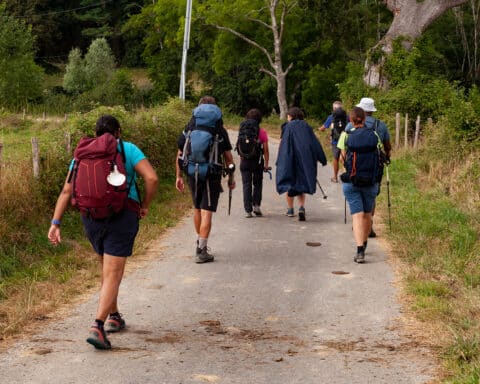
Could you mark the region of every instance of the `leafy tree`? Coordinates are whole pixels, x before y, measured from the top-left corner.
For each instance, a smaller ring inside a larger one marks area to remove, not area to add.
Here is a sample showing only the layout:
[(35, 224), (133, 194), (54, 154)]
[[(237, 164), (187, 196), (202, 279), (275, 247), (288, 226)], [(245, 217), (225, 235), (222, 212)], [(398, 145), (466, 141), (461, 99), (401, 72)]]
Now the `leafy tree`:
[(448, 10), (463, 4), (469, 0), (426, 0), (422, 1), (412, 0), (386, 0), (385, 2), (387, 7), (394, 15), (392, 23), (389, 29), (385, 35), (371, 51), (365, 66), (366, 70), (364, 80), (370, 86), (388, 87), (388, 82), (387, 78), (383, 72), (383, 68), (387, 56), (393, 52), (393, 42), (400, 38), (404, 47), (408, 49), (412, 47), (414, 41), (420, 37), (426, 29), (430, 25)]
[(92, 42), (85, 56), (84, 63), (85, 61), (85, 72), (87, 88), (90, 89), (94, 88), (109, 81), (112, 77), (115, 67), (115, 59), (108, 43), (105, 38), (98, 38)]
[[(251, 46), (260, 51), (263, 55), (265, 64), (259, 61), (259, 70), (272, 77), (276, 84), (276, 94), (281, 119), (285, 119), (288, 106), (286, 91), (286, 78), (294, 63), (284, 64), (284, 58), (282, 54), (286, 22), (286, 18), (298, 8), (298, 2), (287, 0), (259, 0), (255, 1), (247, 0), (238, 0), (226, 3), (206, 3), (200, 10), (206, 17), (206, 21), (218, 29), (229, 33), (241, 39)], [(260, 40), (255, 32), (253, 26), (262, 27), (269, 36), (265, 39)]]
[(82, 56), (82, 54), (79, 48), (74, 48), (69, 55), (63, 82), (63, 88), (67, 91), (71, 93), (80, 93), (86, 89), (86, 80), (85, 65)]
[(122, 28), (131, 15), (138, 13), (142, 10), (144, 2), (143, 0), (132, 1), (128, 0), (100, 1), (96, 0), (81, 0), (79, 4), (79, 10), (75, 13), (75, 17), (82, 27), (81, 34), (89, 40), (97, 38), (108, 38), (116, 58), (121, 59), (130, 48), (135, 48), (135, 46), (125, 47), (125, 41), (122, 34)]
[(18, 108), (30, 101), (35, 99), (41, 96), (42, 89), (43, 71), (34, 62), (34, 39), (32, 35), (31, 30), (25, 23), (6, 14), (4, 4), (0, 4), (0, 104), (7, 107)]

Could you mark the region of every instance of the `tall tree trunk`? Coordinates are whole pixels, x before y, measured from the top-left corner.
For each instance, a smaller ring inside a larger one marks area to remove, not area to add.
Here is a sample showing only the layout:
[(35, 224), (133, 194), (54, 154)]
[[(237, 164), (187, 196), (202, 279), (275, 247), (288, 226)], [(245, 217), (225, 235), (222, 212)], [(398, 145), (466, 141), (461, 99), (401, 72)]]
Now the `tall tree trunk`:
[[(277, 100), (279, 107), (280, 119), (286, 119), (288, 106), (286, 94), (286, 80), (288, 73), (294, 64), (292, 62), (284, 71), (282, 57), (282, 44), (284, 29), (284, 24), (285, 18), (289, 11), (289, 6), (285, 0), (267, 0), (270, 15), (271, 23), (270, 25), (261, 20), (249, 18), (249, 20), (257, 23), (271, 30), (273, 37), (273, 54), (267, 49), (238, 31), (228, 27), (217, 25), (213, 25), (218, 29), (226, 31), (240, 38), (249, 44), (260, 50), (266, 57), (270, 66), (270, 70), (262, 67), (259, 70), (269, 75), (275, 80), (277, 87)], [(278, 21), (276, 12), (280, 2), (282, 1), (282, 13)]]
[(427, 27), (448, 10), (465, 3), (469, 0), (426, 0), (419, 2), (416, 0), (384, 0), (387, 7), (394, 15), (392, 23), (387, 33), (370, 52), (365, 64), (365, 73), (364, 80), (367, 85), (374, 87), (388, 88), (388, 82), (383, 72), (383, 67), (387, 56), (392, 53), (393, 47), (393, 41), (400, 37), (406, 38), (402, 43), (407, 49), (411, 48), (414, 41), (421, 36)]

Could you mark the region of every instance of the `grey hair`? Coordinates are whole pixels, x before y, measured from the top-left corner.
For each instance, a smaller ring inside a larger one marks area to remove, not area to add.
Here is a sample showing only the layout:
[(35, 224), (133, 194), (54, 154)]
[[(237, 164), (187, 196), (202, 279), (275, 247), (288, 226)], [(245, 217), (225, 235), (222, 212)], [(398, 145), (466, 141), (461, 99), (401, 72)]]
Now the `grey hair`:
[(335, 110), (343, 107), (343, 103), (340, 101), (335, 101), (332, 105), (333, 111), (335, 111)]

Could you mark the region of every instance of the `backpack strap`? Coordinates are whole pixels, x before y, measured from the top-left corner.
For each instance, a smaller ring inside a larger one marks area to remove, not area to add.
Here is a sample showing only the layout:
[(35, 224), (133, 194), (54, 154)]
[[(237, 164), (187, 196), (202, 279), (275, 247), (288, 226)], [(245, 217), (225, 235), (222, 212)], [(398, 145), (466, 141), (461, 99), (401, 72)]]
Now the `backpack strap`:
[[(120, 152), (124, 165), (126, 165), (126, 154), (123, 140), (119, 137)], [(140, 207), (142, 202), (142, 201), (140, 192), (137, 181), (135, 180), (135, 176), (133, 176), (133, 182), (139, 201)], [(128, 189), (127, 187), (128, 193), (129, 193), (132, 186), (132, 181), (131, 179), (129, 184), (127, 181)], [(127, 174), (128, 176), (128, 171)]]

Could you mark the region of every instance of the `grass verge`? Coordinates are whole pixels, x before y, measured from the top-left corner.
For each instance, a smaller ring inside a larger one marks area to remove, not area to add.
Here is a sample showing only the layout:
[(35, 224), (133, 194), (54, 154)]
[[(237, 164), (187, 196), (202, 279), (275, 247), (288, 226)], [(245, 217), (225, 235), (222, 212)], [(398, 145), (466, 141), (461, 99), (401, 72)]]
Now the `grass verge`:
[[(479, 237), (480, 225), (477, 211), (462, 212), (445, 190), (434, 185), (430, 186), (424, 184), (425, 178), (420, 177), (418, 159), (411, 154), (407, 154), (392, 162), (390, 168), (390, 185), (392, 229), (388, 234), (394, 254), (403, 261), (405, 269), (402, 273), (410, 308), (424, 325), (444, 365), (444, 373), (443, 382), (455, 384), (479, 383), (480, 369), (480, 245)], [(386, 206), (387, 195), (385, 191), (380, 196), (379, 208)], [(383, 208), (382, 217), (388, 214)]]

